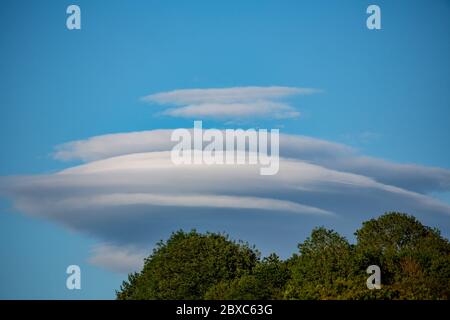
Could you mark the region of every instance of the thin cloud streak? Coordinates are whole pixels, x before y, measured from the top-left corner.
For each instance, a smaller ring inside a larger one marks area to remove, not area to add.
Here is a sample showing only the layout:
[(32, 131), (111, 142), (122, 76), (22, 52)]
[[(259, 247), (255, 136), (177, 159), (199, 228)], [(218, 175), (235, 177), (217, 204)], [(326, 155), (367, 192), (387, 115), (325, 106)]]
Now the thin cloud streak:
[(282, 103), (278, 100), (285, 98), (298, 95), (308, 95), (321, 92), (320, 90), (311, 88), (302, 88), (273, 86), (271, 87), (242, 87), (207, 89), (185, 89), (158, 93), (146, 96), (141, 99), (143, 101), (157, 104), (169, 107), (161, 114), (177, 117), (193, 118), (198, 117), (232, 120), (234, 119), (272, 117), (277, 119), (294, 118), (299, 116), (300, 112), (290, 105), (286, 103)]

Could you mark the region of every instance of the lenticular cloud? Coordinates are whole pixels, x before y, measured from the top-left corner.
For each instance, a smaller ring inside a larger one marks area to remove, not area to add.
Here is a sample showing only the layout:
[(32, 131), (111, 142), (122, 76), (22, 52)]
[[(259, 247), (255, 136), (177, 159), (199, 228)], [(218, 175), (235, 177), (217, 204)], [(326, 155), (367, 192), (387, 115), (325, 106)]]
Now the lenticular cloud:
[[(434, 192), (444, 192), (450, 190), (450, 172), (444, 169), (392, 163), (379, 159), (362, 156), (347, 146), (303, 136), (280, 135), (280, 170), (275, 176), (260, 176), (258, 165), (174, 165), (169, 155), (174, 142), (170, 141), (170, 129), (100, 136), (65, 144), (56, 148), (55, 158), (62, 160), (81, 160), (81, 164), (53, 174), (1, 178), (0, 192), (11, 199), (17, 209), (27, 214), (52, 220), (71, 229), (98, 238), (101, 249), (94, 250), (90, 261), (98, 265), (102, 263), (121, 272), (127, 271), (127, 266), (134, 267), (140, 263), (132, 260), (143, 258), (142, 250), (147, 250), (153, 243), (180, 228), (203, 228), (213, 231), (233, 231), (235, 235), (253, 242), (269, 241), (274, 250), (282, 241), (300, 241), (299, 232), (321, 224), (344, 231), (356, 229), (361, 221), (392, 210), (414, 214), (430, 224), (440, 223), (439, 227), (446, 233), (449, 229), (450, 207), (429, 195)], [(119, 261), (126, 257), (127, 263), (105, 263), (112, 261)]]
[(163, 114), (176, 117), (193, 118), (210, 118), (234, 120), (238, 119), (247, 118), (269, 117), (278, 119), (299, 117), (300, 113), (295, 108), (288, 104), (280, 102), (281, 99), (298, 95), (308, 95), (320, 92), (319, 90), (310, 88), (283, 87), (279, 86), (265, 87), (258, 87), (253, 86), (249, 87), (216, 88), (200, 89), (185, 89), (153, 94), (142, 98), (143, 101), (161, 105), (170, 108), (164, 110)]

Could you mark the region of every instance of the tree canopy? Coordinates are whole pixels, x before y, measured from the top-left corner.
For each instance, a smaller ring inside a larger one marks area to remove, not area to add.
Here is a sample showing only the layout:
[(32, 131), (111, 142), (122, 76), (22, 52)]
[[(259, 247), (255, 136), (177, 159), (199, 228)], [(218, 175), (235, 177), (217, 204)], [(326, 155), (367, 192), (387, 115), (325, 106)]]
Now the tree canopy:
[[(275, 253), (261, 259), (258, 251), (246, 243), (231, 241), (227, 235), (212, 233), (200, 234), (195, 231), (187, 232), (180, 231), (173, 233), (166, 242), (159, 242), (151, 255), (146, 258), (142, 272), (130, 274), (117, 293), (117, 299), (283, 299), (450, 299), (450, 242), (440, 235), (439, 231), (423, 225), (414, 217), (403, 213), (389, 212), (377, 218), (364, 222), (361, 228), (355, 232), (356, 243), (352, 244), (335, 231), (319, 227), (312, 230), (311, 235), (298, 246), (299, 251), (286, 260), (282, 260)], [(369, 265), (378, 265), (381, 270), (381, 280), (382, 286), (380, 290), (369, 290), (366, 285), (367, 274), (366, 270)]]
[(194, 230), (188, 233), (181, 231), (176, 232), (165, 242), (159, 242), (151, 255), (145, 259), (143, 271), (129, 275), (128, 281), (124, 282), (116, 296), (120, 299), (202, 299), (208, 289), (222, 281), (238, 278), (250, 272), (257, 264), (260, 254), (246, 244), (233, 242), (224, 235), (212, 233), (200, 234)]

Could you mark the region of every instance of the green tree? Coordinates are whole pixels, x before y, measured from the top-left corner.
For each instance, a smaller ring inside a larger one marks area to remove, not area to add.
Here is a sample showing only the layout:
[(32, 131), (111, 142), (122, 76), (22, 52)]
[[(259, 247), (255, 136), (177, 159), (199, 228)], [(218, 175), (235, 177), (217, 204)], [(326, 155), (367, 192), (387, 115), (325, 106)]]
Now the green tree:
[(222, 281), (236, 278), (249, 273), (258, 261), (259, 253), (246, 244), (230, 241), (227, 236), (213, 233), (200, 234), (195, 231), (188, 232), (178, 231), (171, 236), (166, 242), (159, 242), (151, 255), (145, 261), (143, 270), (139, 273), (129, 275), (128, 281), (124, 282), (117, 294), (117, 299), (201, 299), (209, 288)]
[[(366, 222), (355, 232), (357, 243), (352, 245), (335, 231), (317, 227), (306, 240), (298, 245), (299, 252), (286, 261), (282, 261), (274, 254), (260, 261), (258, 251), (241, 242), (237, 243), (229, 240), (227, 236), (213, 233), (200, 234), (195, 231), (187, 233), (180, 231), (175, 233), (165, 242), (159, 242), (153, 252), (145, 261), (142, 272), (130, 274), (117, 293), (117, 299), (450, 299), (450, 242), (440, 235), (439, 231), (423, 225), (415, 218), (406, 214), (391, 212)], [(366, 288), (367, 268), (371, 265), (378, 265), (381, 269), (381, 290), (370, 290)]]
[(382, 279), (382, 289), (389, 298), (404, 299), (450, 299), (450, 243), (440, 235), (439, 231), (423, 225), (414, 217), (406, 214), (395, 212), (389, 212), (377, 218), (364, 222), (362, 228), (356, 231), (357, 243), (355, 250), (355, 260), (360, 271), (372, 264), (378, 265), (381, 269)]
[(299, 255), (295, 254), (288, 263), (291, 271), (291, 278), (288, 282), (284, 297), (288, 299), (336, 299), (352, 286), (351, 280), (351, 276), (354, 272), (353, 268), (352, 247), (345, 238), (332, 230), (328, 230), (324, 228), (317, 228), (312, 231), (311, 236), (298, 246), (300, 253)]
[(206, 299), (245, 300), (268, 300), (281, 299), (283, 295), (285, 285), (290, 275), (287, 263), (280, 260), (276, 254), (272, 254), (259, 262), (257, 264), (250, 273), (229, 281), (223, 281), (212, 287), (208, 290), (205, 296)]

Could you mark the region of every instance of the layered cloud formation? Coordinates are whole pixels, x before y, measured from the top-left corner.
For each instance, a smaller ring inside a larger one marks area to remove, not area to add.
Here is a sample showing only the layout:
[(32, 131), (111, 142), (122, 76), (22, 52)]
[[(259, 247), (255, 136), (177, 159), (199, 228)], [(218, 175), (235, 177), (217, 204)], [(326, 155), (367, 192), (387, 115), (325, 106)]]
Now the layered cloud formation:
[[(261, 176), (258, 165), (174, 165), (169, 154), (175, 143), (171, 141), (171, 129), (147, 131), (103, 135), (66, 143), (55, 148), (54, 158), (63, 161), (79, 161), (78, 165), (53, 174), (0, 178), (0, 193), (12, 199), (16, 208), (25, 213), (54, 221), (76, 231), (95, 237), (100, 243), (92, 249), (90, 263), (120, 272), (127, 272), (139, 269), (154, 243), (180, 228), (233, 232), (232, 236), (243, 239), (281, 253), (291, 253), (295, 247), (315, 226), (322, 225), (336, 229), (348, 237), (364, 221), (388, 211), (407, 212), (416, 216), (428, 225), (437, 226), (447, 235), (450, 230), (450, 206), (434, 198), (434, 194), (450, 191), (450, 170), (410, 164), (400, 164), (362, 155), (349, 146), (305, 136), (280, 134), (280, 166), (278, 174), (271, 176)], [(154, 94), (142, 99), (167, 107), (163, 113), (172, 116), (229, 119), (252, 117), (286, 118), (298, 116), (298, 111), (282, 100), (291, 96), (317, 93), (315, 89), (283, 87), (239, 87), (241, 88), (179, 90)]]
[(280, 102), (281, 99), (297, 95), (305, 95), (317, 93), (319, 90), (309, 88), (275, 87), (242, 87), (211, 89), (192, 89), (178, 90), (150, 95), (142, 98), (143, 101), (169, 106), (162, 114), (178, 117), (191, 118), (202, 118), (230, 119), (252, 117), (250, 118), (269, 117), (278, 119), (299, 117), (300, 113), (297, 110), (287, 103)]
[[(450, 171), (445, 169), (409, 164), (399, 164), (386, 161), (381, 159), (360, 155), (352, 148), (345, 145), (305, 136), (280, 134), (280, 156), (286, 158), (300, 159), (311, 163), (315, 163), (326, 168), (358, 174), (370, 177), (382, 183), (396, 186), (421, 193), (440, 192), (450, 191)], [(71, 142), (57, 146), (54, 155), (56, 159), (65, 161), (72, 160), (80, 160), (84, 162), (90, 162), (128, 154), (171, 150), (175, 143), (170, 141), (171, 130), (153, 130), (147, 131), (102, 135), (83, 140)]]
[(171, 130), (154, 130), (98, 136), (57, 146), (54, 157), (61, 160), (81, 160), (85, 163), (54, 174), (3, 178), (1, 182), (1, 191), (13, 199), (16, 207), (27, 214), (48, 218), (70, 228), (98, 238), (101, 243), (93, 252), (90, 262), (122, 272), (136, 269), (142, 262), (143, 250), (179, 227), (209, 226), (219, 231), (230, 227), (250, 234), (260, 219), (266, 221), (264, 228), (290, 228), (295, 223), (310, 228), (316, 225), (349, 226), (354, 230), (360, 221), (389, 210), (408, 212), (432, 223), (437, 219), (448, 221), (450, 217), (450, 207), (428, 195), (434, 192), (450, 191), (450, 170), (414, 165), (396, 164), (379, 159), (362, 156), (348, 146), (308, 137), (282, 134), (280, 138), (280, 171), (275, 176), (260, 176), (258, 165), (174, 165), (170, 158), (170, 151), (174, 143), (170, 141)]

